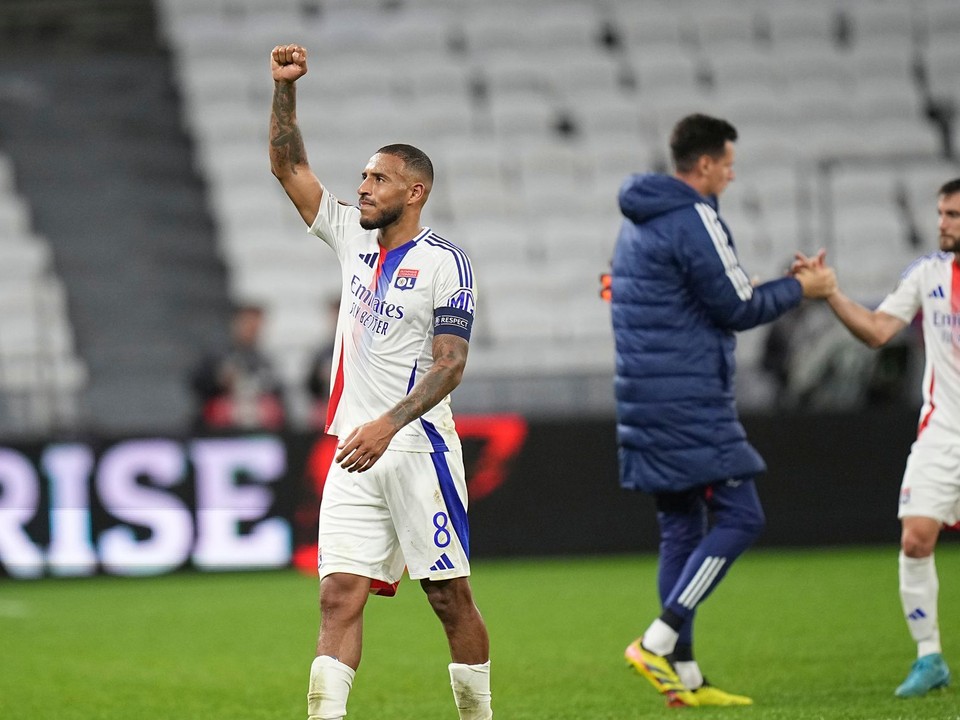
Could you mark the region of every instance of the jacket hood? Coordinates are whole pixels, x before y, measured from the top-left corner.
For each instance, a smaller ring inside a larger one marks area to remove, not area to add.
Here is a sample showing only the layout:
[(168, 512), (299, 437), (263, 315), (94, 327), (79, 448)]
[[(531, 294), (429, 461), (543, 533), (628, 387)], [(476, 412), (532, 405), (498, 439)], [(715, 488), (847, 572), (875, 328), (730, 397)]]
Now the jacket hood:
[(624, 216), (635, 223), (642, 223), (654, 217), (688, 205), (705, 202), (717, 210), (717, 198), (713, 196), (702, 196), (692, 187), (678, 178), (664, 174), (650, 173), (631, 175), (622, 185), (619, 192), (619, 205)]

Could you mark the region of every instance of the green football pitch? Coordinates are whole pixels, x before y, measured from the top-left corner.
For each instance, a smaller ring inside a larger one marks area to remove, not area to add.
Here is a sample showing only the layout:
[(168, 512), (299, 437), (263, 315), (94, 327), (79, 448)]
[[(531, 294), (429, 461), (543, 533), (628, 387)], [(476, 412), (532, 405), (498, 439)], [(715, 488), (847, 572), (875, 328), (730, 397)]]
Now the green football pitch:
[[(621, 652), (656, 614), (655, 558), (649, 555), (567, 559), (476, 561), (473, 580), (476, 597), (491, 631), (494, 714), (504, 720), (562, 719), (593, 720), (694, 715), (700, 718), (922, 720), (960, 719), (960, 694), (954, 687), (917, 700), (898, 700), (891, 694), (913, 661), (914, 646), (903, 623), (897, 591), (896, 547), (825, 550), (755, 550), (747, 553), (699, 612), (697, 656), (711, 681), (725, 689), (753, 696), (756, 705), (746, 708), (668, 709), (647, 682), (626, 668)], [(22, 581), (0, 580), (0, 717), (4, 720), (305, 719), (305, 692), (317, 629), (316, 579), (287, 571), (213, 575), (187, 572), (158, 578)], [(456, 718), (449, 686), (445, 639), (417, 585), (405, 578), (396, 599), (372, 597), (367, 608), (364, 658), (350, 699), (348, 718), (386, 720)], [(960, 674), (960, 545), (947, 537), (936, 555), (941, 581), (941, 622), (946, 656)]]

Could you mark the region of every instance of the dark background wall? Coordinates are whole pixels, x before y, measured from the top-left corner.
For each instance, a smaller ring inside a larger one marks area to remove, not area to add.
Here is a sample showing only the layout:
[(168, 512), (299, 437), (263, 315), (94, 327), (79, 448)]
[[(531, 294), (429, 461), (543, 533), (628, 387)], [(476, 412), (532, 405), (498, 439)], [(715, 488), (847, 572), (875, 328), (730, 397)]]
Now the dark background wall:
[[(318, 501), (335, 444), (330, 437), (307, 434), (74, 440), (69, 444), (0, 445), (0, 569), (17, 576), (80, 575), (101, 571), (123, 574), (151, 574), (199, 564), (219, 545), (228, 564), (213, 569), (239, 569), (264, 563), (247, 553), (244, 543), (281, 525), (284, 539), (273, 542), (269, 565), (315, 567)], [(471, 494), (471, 547), (475, 557), (542, 556), (656, 551), (658, 540), (654, 506), (650, 496), (619, 489), (614, 422), (529, 422), (516, 415), (459, 417)], [(897, 497), (903, 466), (915, 431), (916, 413), (905, 410), (855, 414), (746, 417), (747, 431), (771, 469), (758, 482), (769, 522), (761, 546), (812, 546), (898, 542)], [(123, 565), (102, 566), (103, 539), (119, 529), (129, 540)], [(200, 467), (201, 449), (213, 447), (224, 462)], [(77, 567), (70, 564), (80, 548), (87, 557)], [(232, 519), (226, 524), (211, 520), (225, 513)], [(177, 523), (170, 523), (170, 505), (176, 506)], [(150, 554), (159, 544), (174, 550)]]
[[(776, 416), (755, 416), (743, 418), (749, 438), (767, 461), (769, 471), (757, 480), (768, 521), (761, 545), (792, 546), (898, 542), (897, 500), (902, 471), (916, 429), (916, 413), (911, 410), (885, 411), (856, 414)], [(654, 506), (650, 497), (618, 487), (615, 430), (612, 420), (586, 423), (535, 423), (531, 427), (522, 452), (516, 457), (504, 486), (471, 507), (475, 553), (492, 555), (559, 554), (590, 552), (655, 551), (658, 540)]]

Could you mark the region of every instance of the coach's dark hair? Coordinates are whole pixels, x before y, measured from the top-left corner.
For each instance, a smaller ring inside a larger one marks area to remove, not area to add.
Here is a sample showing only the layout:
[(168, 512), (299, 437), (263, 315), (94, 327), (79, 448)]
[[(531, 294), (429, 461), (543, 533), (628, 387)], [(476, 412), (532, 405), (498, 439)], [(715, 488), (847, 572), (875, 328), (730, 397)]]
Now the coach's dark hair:
[(723, 157), (726, 141), (737, 141), (738, 134), (734, 126), (725, 120), (701, 114), (692, 114), (682, 119), (675, 125), (670, 140), (671, 153), (675, 169), (683, 173), (691, 171), (700, 157), (706, 155), (715, 158)]
[(377, 152), (398, 157), (404, 162), (405, 167), (418, 177), (426, 181), (428, 185), (432, 185), (434, 174), (433, 164), (430, 159), (423, 151), (409, 144), (397, 143), (381, 147)]
[(960, 192), (960, 178), (956, 178), (943, 184), (939, 190), (938, 196), (950, 196), (959, 192)]

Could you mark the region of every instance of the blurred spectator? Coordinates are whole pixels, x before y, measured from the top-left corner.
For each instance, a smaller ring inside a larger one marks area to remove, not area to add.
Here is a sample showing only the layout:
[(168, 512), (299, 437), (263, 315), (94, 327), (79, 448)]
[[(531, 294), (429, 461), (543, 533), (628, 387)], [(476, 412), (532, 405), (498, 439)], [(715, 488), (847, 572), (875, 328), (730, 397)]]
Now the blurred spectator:
[(281, 384), (271, 362), (258, 345), (266, 313), (261, 306), (248, 304), (236, 308), (231, 323), (231, 345), (222, 351), (205, 356), (191, 374), (191, 385), (199, 405), (198, 425), (212, 429), (279, 429), (285, 422), (285, 413)]
[(906, 333), (876, 353), (870, 350), (834, 322), (832, 312), (822, 304), (804, 303), (794, 313), (783, 316), (771, 324), (764, 343), (761, 365), (776, 383), (776, 407), (781, 410), (826, 411), (852, 410), (887, 405), (910, 405), (917, 401), (912, 393), (917, 353), (922, 352), (915, 332)]

